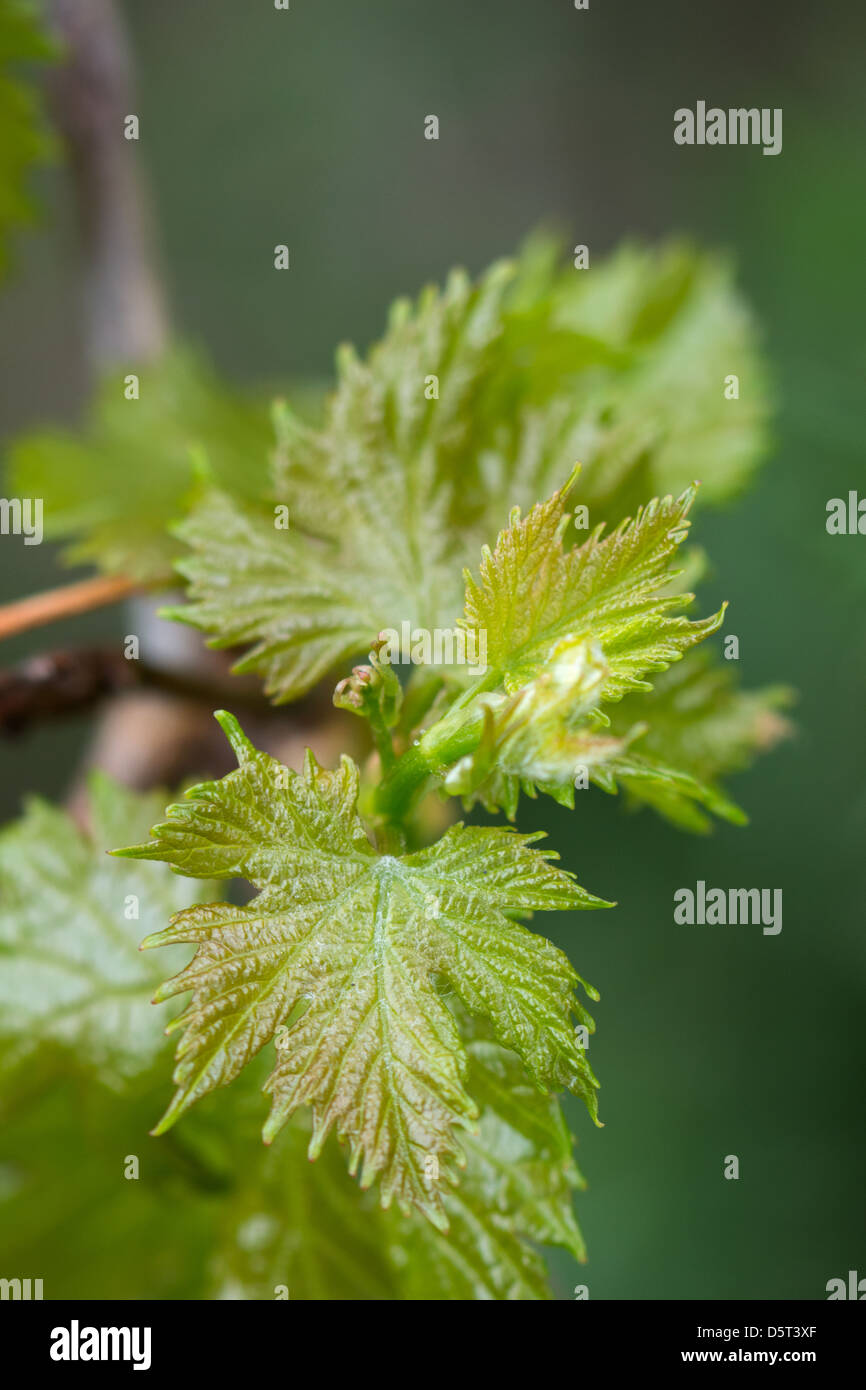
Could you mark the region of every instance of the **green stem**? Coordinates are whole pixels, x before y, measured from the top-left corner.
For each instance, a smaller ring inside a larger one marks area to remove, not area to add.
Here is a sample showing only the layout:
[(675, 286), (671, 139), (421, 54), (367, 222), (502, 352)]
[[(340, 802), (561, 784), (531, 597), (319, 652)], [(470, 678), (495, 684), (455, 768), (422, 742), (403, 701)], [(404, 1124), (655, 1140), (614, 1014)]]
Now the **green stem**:
[(377, 810), (385, 819), (398, 822), (404, 820), (423, 793), (432, 774), (437, 768), (451, 764), (477, 747), (483, 727), (483, 712), (475, 703), (478, 695), (494, 688), (499, 682), (498, 672), (490, 672), (465, 691), (439, 721), (401, 756), (377, 789), (375, 800)]
[(375, 809), (386, 819), (396, 821), (404, 819), (423, 787), (432, 770), (420, 748), (420, 744), (416, 744), (407, 750), (398, 760), (394, 768), (383, 780), (375, 792)]
[(369, 723), (374, 742), (385, 774), (389, 774), (396, 766), (397, 760), (391, 735), (385, 723), (381, 709), (377, 706), (371, 706), (369, 710)]

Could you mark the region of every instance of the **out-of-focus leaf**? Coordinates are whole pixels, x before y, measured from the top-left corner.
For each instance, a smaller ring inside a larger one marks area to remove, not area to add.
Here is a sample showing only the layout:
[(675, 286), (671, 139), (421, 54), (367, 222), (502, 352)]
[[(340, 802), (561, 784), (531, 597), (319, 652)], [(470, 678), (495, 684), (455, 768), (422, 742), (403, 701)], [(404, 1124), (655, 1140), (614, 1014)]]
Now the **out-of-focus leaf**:
[(91, 830), (84, 835), (65, 812), (35, 798), (21, 819), (0, 831), (0, 1037), (8, 1062), (32, 1051), (45, 1039), (57, 1040), (109, 1078), (145, 1071), (165, 1044), (166, 1008), (154, 1009), (150, 1001), (161, 976), (151, 960), (138, 951), (142, 936), (164, 922), (165, 916), (192, 904), (206, 891), (204, 885), (181, 882), (165, 867), (154, 872), (112, 859), (106, 851), (118, 840), (142, 835), (162, 803), (160, 796), (134, 794), (96, 773), (90, 783)]
[(207, 367), (187, 352), (175, 351), (155, 362), (134, 368), (140, 382), (138, 399), (127, 399), (122, 376), (103, 381), (83, 432), (44, 431), (22, 437), (12, 449), (10, 462), (12, 485), (19, 494), (43, 498), (45, 535), (78, 538), (65, 554), (70, 563), (92, 562), (105, 571), (124, 574), (141, 582), (168, 581), (181, 546), (168, 529), (180, 518), (196, 489), (196, 456), (210, 481), (227, 488), (235, 499), (250, 501), (265, 494), (272, 435), (267, 405), (244, 397), (218, 381)]
[(45, 162), (53, 151), (53, 142), (48, 132), (38, 90), (20, 77), (20, 64), (25, 63), (42, 63), (54, 57), (54, 48), (42, 28), (35, 7), (24, 0), (0, 0), (0, 167), (0, 279), (4, 276), (8, 266), (8, 245), (10, 232), (16, 227), (33, 220), (34, 206), (28, 187), (28, 176), (32, 166)]
[[(714, 665), (706, 653), (696, 651), (656, 679), (652, 692), (628, 697), (612, 709), (612, 732), (623, 733), (637, 717), (646, 721), (646, 732), (630, 752), (634, 757), (607, 768), (593, 769), (593, 778), (609, 792), (621, 785), (633, 802), (648, 804), (681, 828), (698, 832), (709, 830), (711, 823), (700, 807), (742, 824), (746, 817), (725, 795), (719, 779), (742, 769), (793, 731), (782, 711), (793, 703), (793, 691), (781, 685), (742, 691), (731, 668)], [(705, 795), (697, 798), (689, 792), (697, 783)]]

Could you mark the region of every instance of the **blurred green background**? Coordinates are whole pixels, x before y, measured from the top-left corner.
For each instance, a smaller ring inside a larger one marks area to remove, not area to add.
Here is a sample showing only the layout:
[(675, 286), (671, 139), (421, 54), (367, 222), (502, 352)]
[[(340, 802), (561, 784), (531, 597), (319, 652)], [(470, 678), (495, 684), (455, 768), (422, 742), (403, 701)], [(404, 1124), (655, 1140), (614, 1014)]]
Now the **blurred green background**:
[[(578, 1202), (591, 1260), (581, 1273), (557, 1264), (562, 1298), (579, 1279), (594, 1298), (824, 1298), (827, 1279), (866, 1268), (863, 1209), (864, 1033), (866, 537), (826, 535), (826, 500), (866, 486), (863, 327), (866, 114), (862, 85), (866, 11), (851, 4), (603, 2), (578, 13), (569, 0), (318, 0), (294, 0), (289, 14), (275, 13), (269, 0), (153, 0), (125, 3), (138, 68), (141, 161), (150, 181), (174, 323), (235, 380), (253, 383), (329, 374), (335, 343), (377, 337), (390, 299), (462, 263), (475, 273), (541, 223), (559, 225), (596, 258), (623, 238), (683, 232), (736, 254), (743, 286), (762, 322), (778, 400), (776, 448), (756, 487), (733, 506), (697, 517), (696, 535), (716, 565), (701, 605), (732, 601), (724, 631), (738, 633), (744, 683), (788, 682), (799, 689), (798, 735), (732, 784), (753, 823), (697, 840), (591, 792), (572, 815), (547, 800), (522, 806), (521, 828), (547, 828), (564, 861), (593, 891), (619, 900), (616, 912), (580, 915), (555, 924), (556, 939), (602, 995), (590, 1057), (601, 1082), (602, 1131), (572, 1112), (589, 1190)], [(0, 294), (0, 426), (5, 439), (33, 424), (77, 419), (86, 400), (75, 223), (63, 174), (42, 176), (43, 228), (19, 241), (17, 273)], [(62, 795), (89, 732), (78, 719), (4, 745), (0, 810), (14, 815), (24, 791)], [(674, 108), (696, 103), (784, 108), (784, 150), (774, 159), (753, 148), (679, 148), (672, 142)], [(701, 878), (712, 885), (782, 887), (785, 925), (777, 938), (752, 927), (676, 927), (672, 892)], [(58, 581), (50, 546), (21, 552), (11, 537), (0, 548), (0, 581), (6, 598)], [(63, 639), (123, 635), (123, 614), (115, 610), (66, 626)], [(40, 633), (4, 645), (4, 664), (46, 643)], [(272, 247), (290, 244), (292, 272), (274, 277)], [(422, 139), (425, 114), (440, 116), (439, 143)], [(724, 1155), (740, 1156), (740, 1181), (723, 1179)]]

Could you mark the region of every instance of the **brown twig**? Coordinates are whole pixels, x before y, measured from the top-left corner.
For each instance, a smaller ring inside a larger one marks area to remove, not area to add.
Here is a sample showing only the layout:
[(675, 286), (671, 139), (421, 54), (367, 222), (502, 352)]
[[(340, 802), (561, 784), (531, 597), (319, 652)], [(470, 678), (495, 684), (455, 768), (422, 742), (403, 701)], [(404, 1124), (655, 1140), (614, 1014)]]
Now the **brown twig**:
[(0, 607), (0, 640), (40, 626), (117, 602), (139, 591), (139, 586), (124, 577), (98, 575), (91, 578), (43, 592)]
[(92, 707), (106, 697), (137, 689), (153, 690), (204, 708), (209, 712), (224, 705), (265, 715), (275, 712), (260, 689), (246, 690), (242, 681), (206, 677), (195, 673), (171, 670), (140, 659), (128, 659), (117, 648), (88, 648), (76, 650), (58, 650), (33, 657), (6, 671), (0, 671), (0, 735), (18, 734), (29, 725), (75, 714)]
[(73, 714), (90, 707), (98, 700), (136, 682), (136, 672), (131, 669), (134, 663), (125, 661), (117, 652), (95, 651), (58, 651), (34, 657), (9, 670), (0, 672), (0, 735), (18, 734), (30, 724)]

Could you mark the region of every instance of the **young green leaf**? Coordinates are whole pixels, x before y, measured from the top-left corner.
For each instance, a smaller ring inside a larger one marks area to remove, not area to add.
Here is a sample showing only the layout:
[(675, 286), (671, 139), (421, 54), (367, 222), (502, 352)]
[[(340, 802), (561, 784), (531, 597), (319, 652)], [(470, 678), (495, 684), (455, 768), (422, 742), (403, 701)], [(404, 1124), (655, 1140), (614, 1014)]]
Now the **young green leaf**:
[(382, 627), (450, 628), (460, 613), (460, 569), (480, 545), (483, 534), (466, 527), (460, 510), (461, 458), (473, 428), (472, 401), (490, 369), (491, 355), (502, 329), (502, 299), (512, 270), (498, 264), (474, 287), (463, 273), (453, 272), (444, 291), (426, 290), (415, 308), (400, 300), (391, 311), (388, 334), (363, 363), (346, 347), (338, 355), (338, 383), (323, 430), (306, 429), (284, 411), (279, 417), (279, 442), (274, 483), (276, 499), (290, 507), (290, 529), (275, 529), (273, 512), (239, 507), (219, 492), (202, 499), (179, 532), (194, 552), (178, 566), (190, 583), (191, 605), (167, 613), (213, 635), (214, 646), (254, 645), (236, 670), (260, 672), (277, 703), (293, 699), (333, 668), (369, 651)]
[[(559, 644), (541, 675), (513, 695), (479, 695), (478, 702), (485, 706), (485, 725), (478, 747), (456, 763), (444, 777), (445, 790), (462, 797), (468, 809), (478, 801), (491, 813), (502, 810), (513, 820), (521, 791), (534, 798), (540, 790), (573, 809), (576, 787), (594, 783), (610, 794), (624, 788), (631, 801), (649, 804), (682, 828), (701, 832), (712, 828), (705, 809), (735, 824), (746, 824), (745, 814), (717, 787), (649, 752), (652, 748), (677, 751), (676, 733), (665, 737), (648, 724), (630, 724), (629, 715), (658, 713), (664, 720), (664, 703), (641, 690), (626, 699), (617, 710), (608, 733), (598, 733), (596, 702), (609, 672), (599, 649), (582, 640)], [(728, 728), (747, 738), (746, 728), (739, 729), (738, 713), (745, 721), (749, 707), (757, 714), (761, 701), (731, 694), (730, 700), (743, 702), (742, 710), (730, 710)], [(709, 737), (715, 719), (712, 712), (703, 711), (708, 716), (691, 731), (698, 735), (701, 724)], [(689, 723), (681, 718), (676, 728)]]
[(537, 788), (564, 804), (573, 805), (575, 778), (579, 770), (611, 759), (624, 748), (629, 737), (615, 738), (599, 733), (597, 725), (588, 717), (595, 708), (609, 673), (600, 648), (586, 639), (560, 642), (552, 652), (549, 664), (535, 679), (512, 695), (483, 694), (478, 697), (485, 710), (485, 723), (479, 745), (455, 764), (443, 779), (446, 790), (462, 797), (468, 808), (479, 800), (489, 812), (504, 810), (511, 820), (515, 816), (520, 790), (534, 798)]
[[(560, 249), (529, 246), (514, 265), (497, 264), (475, 285), (455, 271), (442, 294), (428, 289), (413, 308), (403, 299), (394, 305), (385, 336), (363, 363), (347, 348), (338, 357), (338, 385), (322, 429), (311, 429), (280, 407), (272, 490), (267, 486), (265, 463), (271, 440), (264, 413), (179, 350), (140, 371), (139, 398), (129, 401), (121, 378), (107, 382), (84, 436), (42, 432), (20, 441), (12, 455), (16, 491), (44, 497), (47, 534), (78, 538), (68, 556), (147, 582), (167, 580), (179, 549), (166, 528), (194, 506), (186, 538), (194, 553), (185, 567), (194, 604), (171, 613), (222, 641), (251, 645), (247, 668), (262, 673), (277, 700), (293, 699), (324, 671), (366, 652), (379, 629), (406, 621), (423, 628), (449, 627), (459, 611), (458, 573), (492, 537), (507, 506), (527, 509), (557, 486), (565, 458), (584, 461), (582, 494), (595, 522), (615, 522), (648, 495), (681, 489), (697, 470), (710, 501), (739, 488), (765, 449), (766, 393), (750, 320), (723, 262), (685, 247), (626, 248), (585, 276), (558, 267)], [(200, 449), (220, 499), (208, 498), (197, 511), (190, 448)], [(722, 388), (731, 370), (744, 381), (743, 398), (729, 399)], [(289, 511), (291, 531), (275, 530), (273, 502)], [(299, 385), (292, 395), (303, 412), (319, 391)], [(119, 459), (124, 463), (124, 488), (114, 487)]]
[(347, 757), (334, 773), (320, 769), (310, 754), (300, 776), (253, 748), (231, 716), (218, 716), (238, 756), (239, 768), (220, 781), (195, 787), (154, 832), (154, 842), (118, 852), (129, 857), (164, 860), (180, 873), (213, 878), (244, 877), (260, 891), (249, 907), (203, 906), (178, 913), (168, 929), (144, 941), (145, 947), (186, 942), (198, 946), (193, 961), (158, 993), (161, 999), (192, 990), (190, 1005), (172, 1026), (184, 1028), (175, 1075), (178, 1090), (157, 1132), (167, 1129), (201, 1094), (231, 1081), (278, 1029), (285, 1029), (268, 1087), (273, 1099), (264, 1137), (271, 1140), (299, 1105), (312, 1105), (314, 1122), (310, 1154), (315, 1158), (331, 1128), (350, 1143), (350, 1167), (367, 1187), (379, 1175), (383, 1204), (416, 1205), (441, 1224), (445, 1220), (439, 1188), (429, 1178), (424, 1160), (441, 1159), (446, 1181), (454, 1175), (449, 1159), (459, 1152), (454, 1130), (473, 1127), (478, 1111), (465, 1086), (466, 1060), (456, 1023), (441, 994), (441, 981), (472, 1012), (489, 1019), (498, 1041), (518, 1053), (534, 1082), (543, 1090), (568, 1086), (595, 1112), (595, 1079), (576, 1041), (571, 1017), (591, 1023), (574, 994), (579, 978), (561, 952), (511, 919), (510, 913), (605, 906), (549, 861), (556, 856), (533, 848), (535, 838), (506, 830), (455, 825), (431, 848), (400, 857), (376, 854), (357, 815), (358, 771)]
[(697, 472), (703, 481), (702, 504), (719, 501), (741, 490), (767, 450), (767, 391), (754, 323), (734, 284), (730, 266), (720, 257), (677, 242), (654, 248), (626, 245), (586, 273), (576, 272), (561, 245), (536, 236), (522, 254), (509, 302), (511, 311), (501, 350), (502, 374), (476, 412), (492, 424), (474, 459), (467, 460), (465, 494), (488, 516), (488, 497), (497, 496), (526, 510), (559, 486), (564, 458), (582, 460), (581, 501), (589, 506), (593, 524), (615, 523), (649, 496), (683, 492)]
[(713, 665), (705, 652), (694, 652), (655, 680), (653, 691), (628, 696), (611, 711), (611, 734), (623, 733), (636, 718), (646, 719), (646, 731), (632, 751), (635, 757), (593, 770), (594, 780), (611, 792), (618, 783), (633, 801), (652, 805), (660, 814), (687, 831), (704, 832), (711, 826), (700, 805), (727, 819), (743, 824), (744, 814), (727, 799), (719, 784), (719, 778), (747, 767), (758, 753), (766, 751), (791, 733), (791, 727), (780, 711), (792, 703), (793, 693), (786, 687), (774, 686), (752, 691), (739, 690), (731, 667)]
[(558, 1246), (582, 1261), (585, 1247), (573, 1212), (573, 1192), (584, 1185), (572, 1158), (572, 1140), (555, 1097), (543, 1096), (527, 1078), (522, 1063), (461, 1014), (461, 1031), (467, 1038), (469, 1084), (481, 1107), (477, 1134), (463, 1136), (467, 1162), (456, 1190), (444, 1184), (442, 1198), (449, 1230), (438, 1230), (417, 1213), (382, 1212), (349, 1181), (337, 1145), (330, 1139), (314, 1166), (303, 1161), (310, 1138), (310, 1122), (304, 1114), (292, 1118), (271, 1150), (264, 1153), (226, 1207), (214, 1267), (213, 1297), (272, 1299), (281, 1285), (292, 1299), (365, 1300), (537, 1300), (551, 1297), (541, 1246)]
[[(196, 506), (181, 533), (193, 552), (179, 567), (190, 582), (191, 605), (167, 613), (209, 633), (215, 645), (250, 646), (237, 670), (259, 672), (276, 702), (293, 699), (329, 670), (364, 653), (384, 627), (449, 628), (460, 609), (456, 575), (492, 536), (507, 505), (530, 507), (562, 477), (562, 458), (584, 459), (584, 494), (596, 521), (617, 520), (648, 491), (682, 486), (684, 466), (701, 471), (709, 496), (725, 496), (738, 486), (763, 450), (764, 405), (750, 322), (731, 285), (727, 267), (682, 247), (655, 252), (627, 250), (586, 278), (547, 267), (536, 275), (537, 251), (530, 248), (515, 266), (495, 265), (476, 286), (455, 271), (441, 294), (428, 289), (413, 308), (403, 299), (393, 307), (386, 335), (363, 363), (347, 348), (338, 356), (338, 384), (322, 430), (310, 430), (282, 411), (274, 477), (274, 499), (290, 507), (291, 531), (274, 530), (273, 515), (262, 509), (238, 510), (230, 497), (211, 496)], [(733, 405), (722, 396), (723, 363), (734, 363), (750, 383), (748, 399)], [(710, 413), (714, 428), (701, 430)]]
[(589, 779), (605, 791), (614, 795), (620, 788), (626, 792), (631, 803), (648, 805), (680, 828), (698, 833), (704, 833), (712, 829), (712, 822), (706, 811), (739, 826), (749, 823), (745, 812), (718, 788), (704, 783), (687, 772), (641, 754), (638, 743), (634, 750), (630, 749), (589, 769)]
[(544, 1261), (537, 1247), (554, 1246), (567, 1250), (577, 1261), (585, 1259), (584, 1243), (572, 1209), (574, 1191), (585, 1186), (572, 1157), (572, 1141), (556, 1098), (540, 1094), (527, 1078), (517, 1057), (492, 1042), (481, 1026), (467, 1044), (470, 1060), (469, 1085), (481, 1108), (478, 1133), (463, 1140), (468, 1162), (460, 1186), (442, 1197), (450, 1228), (445, 1236), (416, 1218), (399, 1245), (402, 1297), (412, 1299), (535, 1300), (551, 1298)]
[[(602, 706), (632, 691), (652, 690), (645, 673), (663, 670), (720, 625), (726, 606), (710, 618), (691, 623), (677, 611), (693, 600), (670, 563), (688, 532), (687, 515), (695, 489), (678, 499), (656, 499), (605, 538), (601, 526), (583, 545), (568, 551), (562, 542), (569, 519), (563, 505), (572, 482), (523, 518), (515, 508), (493, 551), (484, 546), (478, 582), (466, 572), (466, 609), (462, 624), (488, 659), (482, 679), (466, 689), (445, 716), (424, 733), (383, 780), (375, 801), (383, 817), (398, 818), (430, 775), (440, 778), (447, 790), (513, 815), (521, 787), (532, 795), (536, 786), (572, 806), (574, 773), (618, 754), (639, 729), (626, 727), (613, 741), (599, 741), (598, 727), (611, 722)], [(689, 794), (703, 800), (709, 794), (694, 782)], [(680, 793), (685, 793), (688, 779), (680, 778)], [(587, 667), (586, 652), (595, 654)]]
[(23, 818), (0, 833), (0, 1023), (10, 1061), (30, 1052), (46, 1038), (58, 1041), (107, 1074), (130, 1075), (145, 1070), (166, 1041), (149, 1002), (158, 979), (151, 961), (138, 952), (142, 929), (154, 929), (165, 917), (201, 897), (204, 886), (178, 882), (166, 869), (153, 875), (132, 864), (123, 865), (107, 856), (107, 848), (118, 839), (142, 835), (161, 803), (160, 797), (134, 794), (96, 773), (90, 783), (91, 830), (84, 835), (65, 812), (37, 799), (30, 802)]
[(724, 611), (694, 623), (674, 611), (692, 602), (693, 594), (663, 592), (671, 579), (670, 562), (688, 532), (687, 515), (696, 491), (692, 487), (676, 501), (670, 497), (654, 500), (604, 538), (599, 527), (583, 545), (568, 551), (563, 546), (563, 534), (570, 517), (563, 509), (568, 486), (524, 517), (515, 509), (493, 552), (484, 547), (479, 583), (467, 574), (465, 626), (486, 635), (489, 683), (502, 683), (508, 693), (515, 693), (543, 672), (558, 642), (588, 638), (599, 644), (609, 669), (601, 694), (602, 701), (618, 700), (630, 690), (652, 688), (643, 678), (645, 672), (662, 670), (720, 626)]

